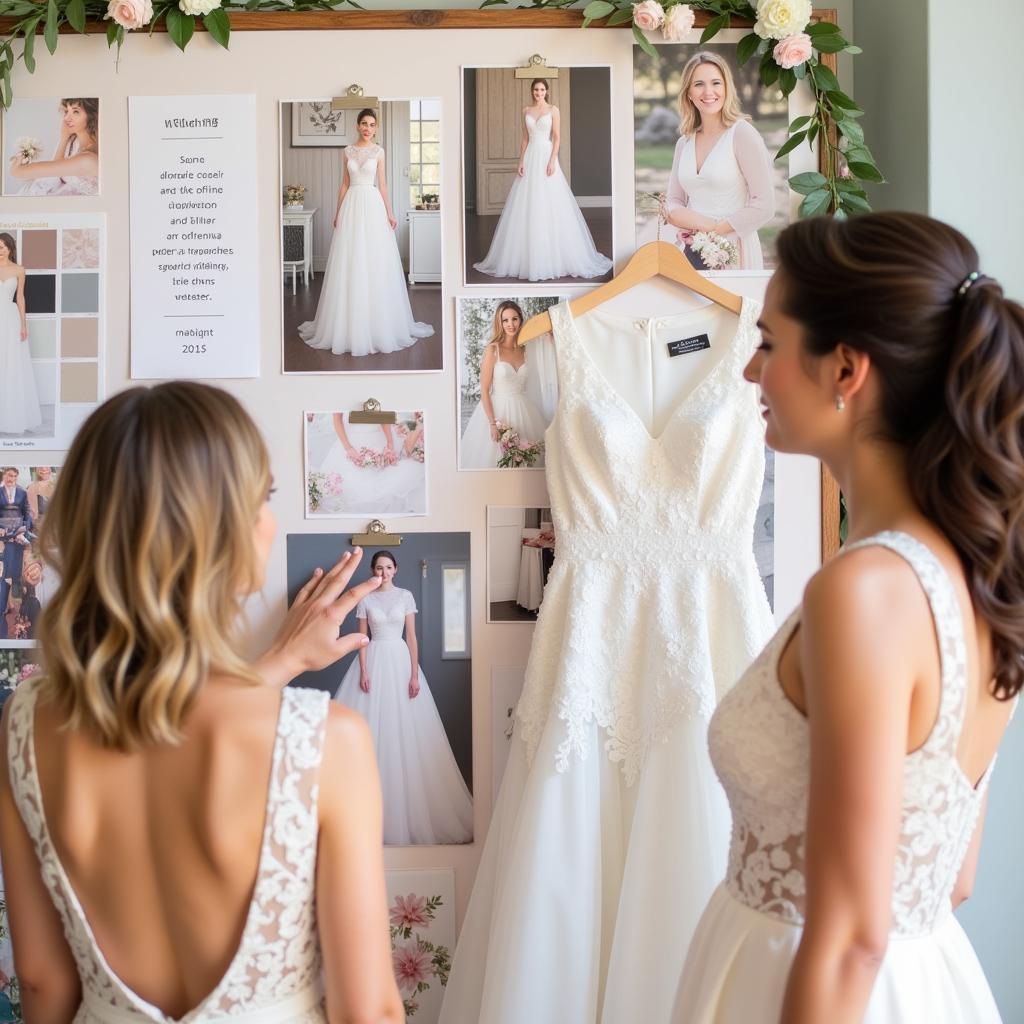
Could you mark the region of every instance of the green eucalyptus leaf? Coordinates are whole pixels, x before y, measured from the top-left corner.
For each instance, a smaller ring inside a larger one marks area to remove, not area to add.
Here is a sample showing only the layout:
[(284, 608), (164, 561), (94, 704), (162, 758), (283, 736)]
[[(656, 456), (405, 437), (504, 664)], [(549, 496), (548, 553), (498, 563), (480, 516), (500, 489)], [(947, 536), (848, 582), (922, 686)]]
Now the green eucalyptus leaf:
[(583, 12), (585, 24), (593, 20), (603, 18), (615, 11), (614, 5), (606, 0), (590, 0)]
[(798, 131), (789, 138), (780, 148), (775, 157), (775, 161), (788, 154), (798, 146), (805, 141), (807, 133), (804, 131)]
[(823, 188), (827, 187), (828, 182), (824, 175), (814, 171), (799, 173), (789, 179), (789, 187), (794, 191), (802, 195), (806, 195)]
[[(632, 11), (630, 7), (626, 7), (615, 11), (609, 18), (607, 24), (613, 26), (624, 24), (632, 21)], [(574, 0), (568, 0), (569, 4)], [(500, 0), (500, 2), (505, 2), (505, 0)]]
[(55, 0), (48, 0), (45, 24), (44, 29), (44, 41), (50, 54), (54, 54), (57, 44), (58, 38), (59, 16), (58, 9)]
[(884, 177), (878, 168), (872, 163), (860, 161), (848, 161), (848, 165), (851, 173), (857, 178), (866, 181), (877, 183), (884, 183)]
[(794, 119), (790, 124), (788, 129), (789, 133), (805, 128), (810, 123), (812, 119), (811, 115), (806, 115)]
[(871, 211), (871, 206), (867, 199), (857, 194), (844, 192), (841, 196), (841, 200), (842, 208), (849, 213), (866, 213)]
[(737, 44), (736, 53), (736, 58), (740, 66), (744, 65), (755, 55), (762, 40), (756, 33), (750, 33), (739, 40)]
[(703, 31), (700, 41), (701, 44), (706, 43), (722, 30), (729, 27), (730, 21), (730, 14), (726, 12), (718, 15), (710, 21)]
[(853, 161), (875, 164), (875, 159), (868, 148), (862, 144), (848, 145), (844, 151), (844, 156), (848, 162)]
[(194, 31), (194, 16), (186, 15), (176, 6), (172, 6), (167, 9), (166, 19), (168, 34), (176, 46), (183, 51), (190, 40)]
[(31, 27), (26, 29), (26, 33), (24, 38), (23, 57), (26, 68), (32, 74), (36, 67), (34, 55), (35, 31), (36, 26), (34, 23)]
[(86, 21), (86, 12), (84, 0), (70, 0), (65, 9), (65, 15), (68, 22), (75, 31), (79, 33), (84, 33)]
[(863, 109), (843, 91), (837, 89), (833, 89), (826, 92), (827, 97), (834, 106), (839, 107), (846, 111), (863, 113)]
[(639, 28), (634, 23), (633, 28), (633, 34), (636, 42), (644, 52), (653, 57), (658, 57), (657, 51)]
[(813, 67), (812, 75), (813, 79), (818, 88), (826, 92), (832, 90), (840, 90), (840, 86), (838, 80), (833, 72), (823, 64), (819, 63)]
[(819, 121), (814, 120), (807, 130), (807, 139), (808, 145), (812, 145), (819, 131), (820, 127)]
[(106, 27), (106, 37), (108, 45), (108, 48), (112, 46), (116, 38), (118, 26), (116, 22), (110, 21)]
[(817, 51), (821, 53), (836, 53), (845, 50), (850, 45), (848, 41), (839, 34), (831, 34), (825, 36), (819, 37), (812, 40), (812, 44)]
[(799, 210), (800, 217), (811, 217), (826, 212), (832, 200), (832, 193), (827, 189), (820, 189), (805, 196), (800, 205)]
[(802, 80), (806, 78), (807, 74), (807, 63), (803, 62), (792, 69), (797, 79)]
[(774, 60), (770, 60), (766, 67), (763, 63), (760, 74), (762, 83), (765, 87), (769, 87), (778, 82), (781, 70)]
[(840, 178), (836, 180), (836, 187), (839, 192), (859, 195), (866, 198), (866, 193), (856, 179), (852, 178)]
[(227, 49), (230, 35), (230, 22), (227, 12), (222, 8), (216, 8), (203, 17), (203, 25), (218, 44)]
[(844, 52), (854, 55), (858, 54), (863, 53), (862, 48), (853, 44), (850, 44), (845, 47)]
[(803, 31), (813, 39), (823, 36), (840, 32), (838, 24), (827, 22), (821, 22), (807, 26)]
[(795, 88), (797, 83), (797, 79), (793, 69), (780, 69), (779, 78), (779, 86), (784, 96), (789, 96)]
[(839, 131), (851, 144), (859, 145), (864, 142), (864, 131), (859, 122), (852, 120), (842, 120), (836, 123)]

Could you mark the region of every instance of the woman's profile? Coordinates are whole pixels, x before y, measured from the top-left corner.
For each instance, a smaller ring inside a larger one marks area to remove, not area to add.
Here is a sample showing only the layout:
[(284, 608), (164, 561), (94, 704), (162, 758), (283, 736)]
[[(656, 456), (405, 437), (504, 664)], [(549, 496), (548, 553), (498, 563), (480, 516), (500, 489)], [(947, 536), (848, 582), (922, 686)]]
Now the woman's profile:
[(308, 1024), (340, 1019), (402, 1021), (402, 1005), (392, 977), (382, 858), (380, 790), (366, 724), (321, 692), (284, 686), (302, 671), (326, 666), (361, 643), (359, 636), (338, 637), (340, 622), (377, 581), (344, 591), (361, 557), (358, 549), (302, 587), (270, 652), (254, 665), (240, 653), (239, 618), (246, 597), (261, 588), (277, 524), (270, 509), (271, 475), (265, 443), (238, 400), (223, 391), (188, 381), (122, 391), (90, 415), (73, 442), (47, 512), (41, 543), (61, 582), (39, 618), (43, 672), (22, 683), (5, 705), (0, 745), (9, 770), (0, 776), (0, 838), (13, 943), (26, 1020), (94, 1024), (178, 1020)]
[(20, 195), (46, 195), (77, 196), (98, 195), (99, 188), (99, 100), (95, 98), (65, 98), (60, 101), (60, 134), (53, 158), (48, 160), (23, 162), (21, 156), (17, 154), (10, 158), (8, 173), (11, 177), (27, 181), (20, 191)]
[(762, 269), (763, 257), (757, 230), (772, 219), (775, 209), (771, 158), (760, 134), (740, 108), (735, 85), (729, 66), (718, 54), (702, 51), (693, 55), (684, 66), (679, 96), (680, 138), (676, 145), (662, 215), (669, 224), (679, 229), (677, 240), (694, 266), (703, 269), (705, 264), (691, 246), (697, 232), (714, 232), (738, 245), (738, 269)]

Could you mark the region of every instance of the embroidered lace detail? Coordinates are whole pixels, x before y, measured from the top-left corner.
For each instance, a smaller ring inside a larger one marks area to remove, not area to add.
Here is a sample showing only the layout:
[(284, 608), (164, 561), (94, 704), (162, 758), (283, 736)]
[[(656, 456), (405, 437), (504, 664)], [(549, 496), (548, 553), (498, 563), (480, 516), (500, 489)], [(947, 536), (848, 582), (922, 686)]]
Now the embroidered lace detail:
[[(805, 908), (805, 830), (810, 765), (807, 721), (785, 696), (778, 681), (777, 662), (799, 619), (799, 611), (792, 616), (716, 711), (708, 734), (712, 757), (734, 814), (726, 884), (735, 897), (752, 908), (791, 923), (803, 924)], [(976, 822), (991, 767), (976, 790), (966, 779), (956, 758), (967, 688), (967, 663), (961, 614), (953, 586), (942, 565), (926, 547), (907, 534), (887, 532), (848, 546), (847, 550), (881, 544), (902, 556), (918, 575), (932, 612), (939, 644), (941, 675), (940, 707), (935, 725), (924, 745), (904, 758), (902, 828), (897, 852), (892, 899), (893, 935), (908, 936), (927, 934), (949, 910), (951, 893)]]
[(351, 185), (374, 185), (376, 181), (377, 165), (379, 159), (383, 158), (384, 150), (378, 145), (373, 144), (365, 147), (351, 145), (346, 147), (344, 151)]
[[(297, 999), (319, 985), (320, 954), (315, 917), (315, 876), (318, 823), (318, 781), (329, 695), (320, 691), (288, 688), (283, 693), (273, 756), (265, 827), (255, 888), (239, 947), (224, 977), (201, 1004), (181, 1019), (191, 1023), (228, 1019), (243, 1024), (249, 1014), (259, 1013), (259, 1020), (309, 1024), (326, 1021), (319, 998)], [(165, 1015), (133, 993), (111, 970), (95, 940), (80, 903), (61, 864), (47, 829), (35, 763), (33, 727), (38, 677), (24, 682), (10, 699), (8, 743), (10, 777), (14, 798), (36, 851), (44, 881), (58, 911), (81, 978), (84, 1001), (74, 1024), (104, 1024), (114, 1021), (170, 1021)], [(280, 1003), (282, 1015), (272, 1013)]]
[[(620, 765), (628, 785), (636, 781), (650, 747), (667, 739), (681, 719), (710, 716), (718, 694), (731, 686), (770, 634), (770, 613), (751, 550), (754, 519), (764, 472), (762, 432), (756, 389), (742, 380), (741, 371), (756, 343), (757, 304), (745, 300), (734, 337), (694, 390), (676, 408), (659, 438), (652, 437), (635, 411), (619, 396), (590, 359), (565, 303), (551, 309), (558, 364), (560, 401), (546, 438), (546, 472), (558, 548), (538, 621), (517, 716), (519, 732), (531, 761), (554, 717), (558, 718), (555, 763), (559, 772), (588, 755), (599, 726), (606, 755)], [(708, 619), (728, 625), (710, 630)]]

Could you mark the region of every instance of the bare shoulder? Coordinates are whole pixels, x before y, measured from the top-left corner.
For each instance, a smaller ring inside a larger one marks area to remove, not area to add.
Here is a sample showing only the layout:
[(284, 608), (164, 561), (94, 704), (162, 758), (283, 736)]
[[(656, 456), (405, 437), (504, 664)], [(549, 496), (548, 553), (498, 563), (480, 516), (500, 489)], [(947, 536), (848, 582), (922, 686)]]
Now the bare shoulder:
[(373, 759), (373, 746), (369, 728), (364, 718), (354, 710), (336, 701), (331, 701), (327, 717), (325, 741), (325, 758), (329, 757), (337, 764), (352, 764), (365, 758), (367, 754)]

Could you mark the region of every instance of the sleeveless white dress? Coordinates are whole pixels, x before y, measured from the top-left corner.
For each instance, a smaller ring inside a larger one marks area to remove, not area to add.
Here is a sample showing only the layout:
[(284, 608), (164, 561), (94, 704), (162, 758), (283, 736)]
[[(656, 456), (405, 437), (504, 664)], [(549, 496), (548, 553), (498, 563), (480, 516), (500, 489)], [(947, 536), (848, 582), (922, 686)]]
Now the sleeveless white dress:
[[(663, 1024), (669, 1019), (691, 933), (726, 864), (729, 812), (707, 754), (706, 727), (718, 695), (734, 683), (772, 633), (772, 617), (752, 552), (753, 530), (764, 470), (763, 426), (756, 387), (742, 380), (742, 370), (758, 342), (757, 304), (745, 298), (739, 320), (718, 306), (649, 321), (594, 310), (574, 321), (566, 302), (551, 309), (559, 377), (559, 406), (547, 434), (547, 481), (558, 547), (537, 621), (508, 761), (458, 945), (441, 1016), (442, 1024)], [(670, 357), (667, 342), (706, 335), (710, 347)]]
[(557, 159), (553, 175), (546, 172), (553, 146), (551, 139), (552, 117), (550, 111), (535, 119), (529, 114), (524, 115), (529, 141), (523, 159), (524, 174), (514, 178), (487, 255), (475, 268), (490, 276), (538, 281), (570, 276), (590, 279), (603, 275), (612, 267), (612, 261), (598, 251), (568, 182)]
[(323, 1007), (320, 949), (315, 916), (318, 778), (330, 695), (316, 690), (284, 689), (274, 747), (263, 840), (254, 891), (239, 946), (221, 981), (201, 1003), (177, 1021), (134, 993), (109, 967), (58, 856), (47, 827), (35, 762), (33, 727), (39, 677), (24, 682), (9, 700), (8, 765), (13, 795), (40, 862), (43, 879), (57, 909), (81, 979), (83, 999), (72, 1024), (203, 1024), (230, 1019), (233, 1024), (321, 1024), (327, 1020)]
[(341, 205), (339, 222), (333, 234), (315, 320), (299, 324), (298, 332), (309, 347), (358, 356), (399, 351), (434, 333), (432, 325), (414, 321), (394, 230), (390, 226), (384, 201), (376, 185), (378, 165), (384, 160), (384, 150), (375, 144), (366, 147), (347, 146), (344, 153), (350, 184)]
[(408, 646), (403, 638), (406, 615), (418, 612), (412, 593), (397, 587), (371, 593), (357, 605), (356, 618), (368, 620), (371, 640), (365, 651), (370, 693), (361, 691), (359, 658), (353, 659), (334, 698), (361, 714), (369, 725), (377, 756), (383, 795), (384, 843), (391, 845), (469, 843), (473, 838), (473, 801), (453, 755), (446, 733), (422, 669), (418, 667), (419, 691), (415, 698), (408, 697), (411, 663)]
[[(809, 783), (809, 732), (806, 719), (787, 699), (776, 676), (778, 659), (799, 622), (798, 608), (715, 712), (708, 735), (713, 762), (733, 808), (733, 832), (726, 878), (708, 904), (688, 954), (672, 1024), (774, 1024), (779, 1018), (790, 968), (800, 940), (804, 916), (804, 843)], [(951, 909), (950, 898), (981, 807), (992, 766), (975, 788), (966, 778), (956, 758), (967, 693), (967, 658), (960, 607), (946, 570), (927, 547), (906, 533), (886, 532), (848, 546), (847, 550), (879, 544), (903, 556), (916, 573), (930, 605), (939, 644), (942, 686), (938, 719), (925, 744), (904, 759), (902, 827), (895, 868), (890, 939), (864, 1019), (865, 1024), (996, 1024), (1001, 1019), (977, 958)]]
[(0, 433), (20, 434), (40, 426), (42, 421), (34, 372), (32, 367), (29, 343), (21, 339), (21, 319), (16, 303), (17, 281), (14, 276), (0, 283)]
[[(526, 393), (530, 369), (526, 361), (518, 369), (502, 359), (499, 352), (493, 371), (490, 396), (495, 419), (517, 431), (524, 446), (543, 439), (546, 427), (543, 415)], [(494, 469), (502, 453), (499, 445), (491, 439), (490, 426), (482, 402), (476, 408), (469, 419), (461, 441), (460, 464), (462, 469)], [(543, 453), (534, 465), (538, 468), (544, 466)]]

